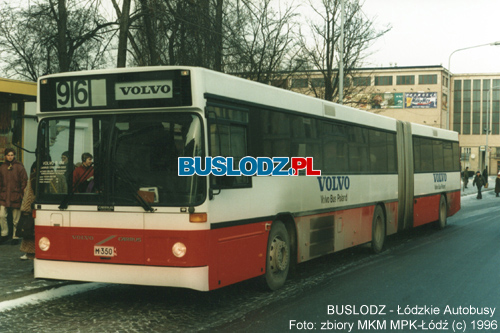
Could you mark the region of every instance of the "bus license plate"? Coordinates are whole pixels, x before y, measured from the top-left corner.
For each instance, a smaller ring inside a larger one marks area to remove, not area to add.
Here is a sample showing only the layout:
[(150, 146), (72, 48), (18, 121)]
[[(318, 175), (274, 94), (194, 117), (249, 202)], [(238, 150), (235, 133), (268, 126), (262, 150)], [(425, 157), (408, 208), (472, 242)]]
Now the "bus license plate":
[(95, 256), (106, 257), (113, 257), (114, 255), (114, 247), (110, 246), (94, 246), (94, 254)]

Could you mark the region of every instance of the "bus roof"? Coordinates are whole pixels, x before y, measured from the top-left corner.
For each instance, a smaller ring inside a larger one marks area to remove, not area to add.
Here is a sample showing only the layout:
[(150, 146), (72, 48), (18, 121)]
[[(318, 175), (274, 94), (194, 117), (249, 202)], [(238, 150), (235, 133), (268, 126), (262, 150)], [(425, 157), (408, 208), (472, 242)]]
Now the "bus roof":
[(447, 140), (458, 141), (458, 133), (450, 130), (442, 129), (419, 124), (411, 123), (412, 133), (414, 135), (429, 137), (433, 137)]
[[(49, 77), (96, 76), (109, 74), (177, 70), (190, 71), (192, 79), (192, 86), (193, 106), (200, 106), (205, 105), (205, 93), (238, 102), (294, 112), (303, 113), (319, 117), (324, 117), (332, 119), (395, 131), (397, 123), (396, 119), (324, 100), (246, 79), (200, 67), (182, 66), (149, 66), (147, 67), (131, 67), (52, 74), (41, 78), (39, 80)], [(458, 133), (429, 126), (412, 123), (412, 133), (416, 135), (433, 136), (453, 140), (458, 140)]]
[(199, 68), (192, 68), (193, 72), (200, 71), (203, 78), (204, 87), (200, 87), (201, 90), (216, 95), (227, 97), (246, 102), (258, 104), (275, 108), (304, 113), (321, 117), (326, 117), (343, 121), (373, 126), (392, 130), (396, 130), (396, 119), (374, 114), (370, 112), (338, 104), (280, 88), (249, 80), (206, 69)]

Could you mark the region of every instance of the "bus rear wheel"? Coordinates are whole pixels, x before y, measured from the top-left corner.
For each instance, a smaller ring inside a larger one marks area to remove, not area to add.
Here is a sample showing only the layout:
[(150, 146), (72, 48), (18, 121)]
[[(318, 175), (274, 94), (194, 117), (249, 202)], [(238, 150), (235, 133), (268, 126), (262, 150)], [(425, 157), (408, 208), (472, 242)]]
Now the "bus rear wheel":
[(441, 230), (445, 228), (447, 224), (447, 204), (446, 199), (444, 195), (441, 195), (439, 205), (439, 215), (438, 219), (436, 223), (437, 228)]
[(371, 248), (374, 253), (379, 253), (383, 250), (384, 242), (385, 244), (386, 229), (384, 212), (380, 206), (377, 206), (374, 212), (372, 224), (372, 237)]
[(277, 290), (283, 286), (287, 277), (290, 265), (290, 237), (284, 224), (280, 221), (275, 221), (272, 225), (268, 240), (267, 250), (266, 265), (265, 279), (267, 286), (271, 290)]

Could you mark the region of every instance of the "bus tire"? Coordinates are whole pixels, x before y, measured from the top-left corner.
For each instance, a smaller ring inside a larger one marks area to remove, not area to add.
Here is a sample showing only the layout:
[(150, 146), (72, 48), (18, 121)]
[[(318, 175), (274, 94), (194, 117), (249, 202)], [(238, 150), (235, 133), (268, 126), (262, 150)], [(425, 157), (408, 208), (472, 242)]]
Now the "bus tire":
[(282, 287), (286, 280), (290, 266), (290, 237), (284, 224), (280, 221), (274, 221), (272, 225), (268, 240), (266, 262), (265, 280), (267, 287), (271, 290), (276, 290)]
[(386, 226), (384, 212), (380, 206), (376, 206), (373, 217), (372, 224), (372, 237), (371, 248), (374, 253), (380, 253), (383, 249), (385, 241), (386, 231)]
[(436, 220), (436, 225), (439, 230), (441, 230), (445, 228), (447, 224), (447, 204), (446, 199), (444, 195), (441, 195), (439, 205), (439, 214), (437, 222)]

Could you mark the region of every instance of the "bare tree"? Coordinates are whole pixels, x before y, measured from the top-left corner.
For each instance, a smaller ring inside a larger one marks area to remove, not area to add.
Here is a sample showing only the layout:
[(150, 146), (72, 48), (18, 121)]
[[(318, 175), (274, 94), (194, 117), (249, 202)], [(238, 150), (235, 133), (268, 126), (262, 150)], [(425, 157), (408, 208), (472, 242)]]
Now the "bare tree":
[(215, 11), (216, 12), (215, 17), (214, 46), (215, 50), (214, 69), (218, 71), (222, 71), (223, 47), (223, 6), (224, 0), (216, 0)]
[(117, 0), (111, 0), (117, 14), (119, 25), (118, 50), (117, 48), (117, 67), (126, 67), (127, 44), (129, 33), (130, 12), (131, 0), (123, 0), (122, 8), (121, 11), (116, 1)]
[[(320, 74), (321, 79), (311, 79), (310, 92), (317, 97), (332, 101), (338, 98), (339, 86), (338, 64), (340, 59), (339, 48), (343, 47), (344, 77), (348, 77), (356, 67), (361, 67), (363, 61), (369, 54), (368, 49), (374, 41), (389, 31), (390, 26), (379, 31), (375, 29), (373, 21), (367, 18), (362, 11), (362, 5), (359, 0), (345, 0), (344, 45), (340, 46), (341, 0), (320, 0), (319, 5), (311, 0), (310, 5), (319, 20), (313, 18), (309, 24), (313, 43), (309, 43), (309, 38), (303, 37), (301, 41), (303, 57), (310, 63), (316, 72)], [(350, 94), (349, 89), (353, 88), (346, 85), (345, 93)], [(307, 74), (312, 75), (311, 71)]]
[(228, 26), (227, 40), (228, 50), (225, 67), (228, 71), (240, 73), (240, 75), (260, 82), (268, 83), (278, 78), (283, 79), (283, 71), (295, 71), (295, 61), (297, 41), (294, 31), (297, 26), (297, 14), (293, 5), (287, 5), (283, 8), (272, 6), (277, 4), (269, 0), (251, 1), (247, 0), (236, 1), (233, 8), (233, 24)]
[(76, 2), (70, 5), (73, 9), (68, 11), (66, 0), (48, 0), (48, 6), (40, 5), (41, 10), (38, 14), (46, 17), (57, 24), (57, 43), (53, 37), (54, 33), (47, 32), (49, 40), (52, 39), (53, 47), (57, 50), (59, 67), (59, 71), (63, 72), (73, 69), (79, 69), (78, 58), (77, 53), (82, 46), (87, 43), (102, 42), (103, 36), (100, 34), (115, 23), (113, 22), (105, 22), (99, 12), (99, 1), (80, 2)]
[[(118, 48), (119, 66), (125, 66), (125, 54), (133, 55), (128, 64), (143, 66), (148, 65), (189, 65), (210, 68), (220, 71), (242, 72), (251, 73), (247, 76), (259, 81), (268, 82), (279, 75), (274, 71), (295, 68), (293, 58), (297, 52), (297, 42), (293, 32), (296, 14), (293, 6), (287, 6), (282, 10), (269, 0), (238, 0), (234, 2), (226, 2), (222, 0), (137, 0), (131, 3), (130, 14), (122, 14), (126, 4), (120, 9), (116, 0), (111, 0), (119, 17), (121, 37)], [(126, 33), (131, 47), (127, 48), (123, 38)]]
[(3, 4), (0, 13), (0, 56), (5, 64), (4, 67), (5, 74), (27, 80), (34, 81), (42, 73), (46, 73), (51, 66), (49, 52), (38, 39), (38, 36), (26, 33), (29, 27), (29, 22), (23, 22), (22, 16), (18, 15), (16, 11), (7, 4)]
[[(128, 38), (132, 45), (128, 52), (133, 56), (131, 63), (135, 65), (188, 65), (201, 66), (218, 70), (222, 69), (223, 49), (223, 34), (224, 0), (135, 0), (134, 5), (136, 11), (129, 15)], [(115, 8), (119, 16), (121, 11), (115, 3)]]
[(147, 49), (149, 54), (149, 64), (154, 66), (160, 64), (158, 53), (156, 33), (154, 26), (156, 25), (156, 18), (155, 9), (148, 0), (139, 0), (140, 5), (140, 9), (144, 28), (146, 44)]
[[(67, 33), (68, 27), (67, 23), (68, 15), (66, 7), (66, 0), (57, 0), (57, 4), (56, 4), (55, 4), (53, 0), (49, 0), (49, 9), (52, 16), (57, 22), (57, 31), (58, 41), (57, 46), (59, 65), (60, 70), (64, 72), (69, 70), (69, 56), (67, 47), (68, 43)], [(57, 5), (57, 11), (56, 9), (56, 5)]]
[(75, 70), (96, 68), (103, 65), (106, 60), (106, 51), (112, 32), (109, 28), (115, 23), (105, 21), (98, 12), (98, 2), (83, 3), (72, 0), (68, 3), (64, 0), (40, 0), (28, 8), (18, 8), (3, 4), (0, 13), (0, 44), (6, 64), (3, 70), (12, 75), (31, 80), (35, 80), (42, 74)]
[(247, 75), (260, 81), (269, 81), (277, 74), (273, 71), (292, 68), (291, 52), (297, 44), (292, 31), (296, 24), (293, 20), (297, 14), (293, 12), (294, 6), (288, 6), (280, 12), (270, 0), (238, 0), (234, 2), (219, 0), (136, 0), (135, 5), (137, 10), (130, 18), (129, 41), (133, 41), (133, 47), (129, 50), (133, 55), (133, 65), (188, 65), (205, 67), (221, 71), (253, 73)]

